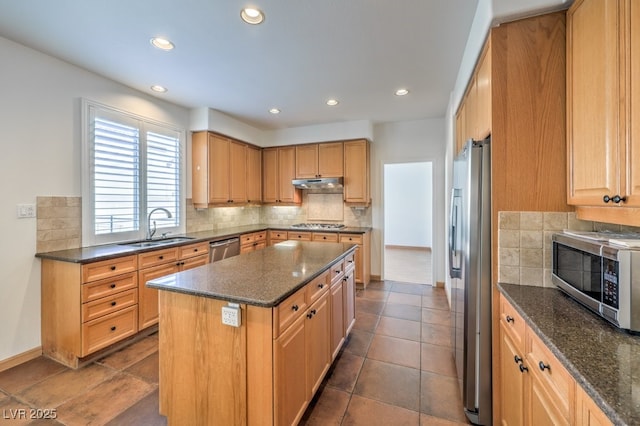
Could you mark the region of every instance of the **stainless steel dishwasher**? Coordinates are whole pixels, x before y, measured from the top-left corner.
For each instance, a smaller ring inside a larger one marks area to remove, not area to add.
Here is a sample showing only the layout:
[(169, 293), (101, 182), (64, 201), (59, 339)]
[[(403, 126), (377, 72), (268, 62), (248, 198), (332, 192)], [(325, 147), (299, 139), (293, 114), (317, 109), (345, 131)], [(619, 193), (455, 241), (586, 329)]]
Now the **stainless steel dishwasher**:
[(210, 262), (214, 262), (230, 257), (234, 256), (239, 255), (240, 251), (240, 245), (239, 238), (232, 238), (230, 239), (215, 241), (210, 243)]

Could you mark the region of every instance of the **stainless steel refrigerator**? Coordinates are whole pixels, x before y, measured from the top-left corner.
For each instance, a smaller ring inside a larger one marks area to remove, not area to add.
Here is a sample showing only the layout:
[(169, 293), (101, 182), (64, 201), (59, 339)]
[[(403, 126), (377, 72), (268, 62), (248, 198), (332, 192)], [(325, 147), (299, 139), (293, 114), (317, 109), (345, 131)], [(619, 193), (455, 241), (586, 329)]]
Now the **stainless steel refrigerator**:
[(491, 339), (491, 194), (490, 140), (481, 141), (468, 141), (463, 150), (455, 159), (453, 166), (453, 185), (450, 209), (449, 250), (449, 271), (451, 279), (452, 329), (452, 342), (454, 349), (454, 357), (465, 413), (472, 423), (482, 425), (492, 424)]

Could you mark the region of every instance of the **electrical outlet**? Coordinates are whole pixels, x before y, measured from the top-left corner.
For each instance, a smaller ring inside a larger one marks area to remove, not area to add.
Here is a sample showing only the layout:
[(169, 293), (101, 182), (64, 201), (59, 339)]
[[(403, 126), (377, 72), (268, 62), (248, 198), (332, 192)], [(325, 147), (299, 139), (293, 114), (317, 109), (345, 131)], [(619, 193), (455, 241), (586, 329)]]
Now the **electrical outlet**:
[(241, 323), (241, 310), (238, 304), (229, 304), (229, 306), (222, 306), (222, 324), (228, 325), (236, 327), (240, 327)]
[(17, 207), (17, 217), (20, 218), (35, 218), (36, 216), (36, 208), (34, 204), (18, 204)]

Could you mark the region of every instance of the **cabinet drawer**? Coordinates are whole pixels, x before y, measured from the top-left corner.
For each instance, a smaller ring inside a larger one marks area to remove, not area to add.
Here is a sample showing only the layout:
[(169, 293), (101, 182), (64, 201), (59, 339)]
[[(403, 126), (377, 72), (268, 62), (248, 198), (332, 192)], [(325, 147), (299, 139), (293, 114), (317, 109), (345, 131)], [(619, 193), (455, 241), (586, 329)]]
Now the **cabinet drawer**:
[(539, 377), (543, 386), (553, 398), (564, 415), (567, 419), (573, 409), (573, 404), (575, 392), (575, 382), (568, 372), (546, 346), (542, 342), (533, 331), (527, 329), (527, 359), (531, 373)]
[(208, 255), (202, 255), (198, 256), (191, 257), (186, 259), (181, 262), (181, 270), (186, 270), (205, 265), (209, 263), (209, 259)]
[(240, 240), (240, 242), (242, 245), (252, 243), (255, 241), (256, 235), (255, 233), (251, 233), (249, 234), (245, 234), (241, 235)]
[(363, 236), (361, 235), (340, 234), (340, 242), (342, 243), (363, 244)]
[(331, 277), (331, 281), (332, 283), (340, 279), (341, 279), (344, 274), (345, 268), (345, 261), (343, 260), (339, 262), (337, 262), (331, 266), (330, 271)]
[(179, 254), (178, 255), (180, 259), (183, 259), (200, 255), (204, 254), (208, 254), (209, 250), (209, 242), (203, 242), (201, 243), (191, 244), (186, 246), (178, 247)]
[(265, 231), (262, 231), (254, 233), (254, 240), (255, 242), (266, 241), (267, 236), (267, 232)]
[(278, 231), (270, 230), (269, 233), (269, 239), (272, 240), (287, 240), (288, 238), (287, 231)]
[(82, 324), (82, 357), (103, 348), (124, 338), (133, 335), (138, 331), (137, 322), (138, 313), (137, 304), (130, 307)]
[(289, 232), (288, 234), (288, 238), (292, 240), (311, 241), (311, 232)]
[(312, 241), (327, 242), (338, 242), (338, 234), (336, 233), (322, 233), (314, 232), (312, 235)]
[(135, 255), (128, 256), (102, 261), (86, 264), (82, 266), (82, 279), (83, 283), (94, 281), (136, 271), (137, 267), (137, 256)]
[(355, 252), (353, 252), (351, 253), (345, 257), (344, 262), (344, 269), (345, 271), (349, 269), (351, 269), (355, 267)]
[(274, 326), (278, 328), (274, 332), (274, 339), (298, 318), (307, 308), (306, 297), (306, 286), (305, 286), (289, 297), (274, 309), (274, 314), (277, 316), (274, 320)]
[(152, 266), (170, 262), (176, 262), (178, 259), (178, 248), (167, 248), (169, 249), (157, 250), (151, 252), (143, 253), (138, 255), (138, 265), (140, 269), (146, 268)]
[(130, 306), (137, 304), (138, 299), (137, 294), (137, 289), (132, 289), (111, 295), (107, 297), (82, 304), (82, 322), (86, 322), (100, 317)]
[(305, 286), (307, 293), (307, 300), (309, 304), (314, 303), (324, 292), (328, 291), (331, 283), (330, 276), (330, 272), (331, 271), (327, 270), (317, 277), (311, 282)]
[(524, 350), (525, 322), (509, 302), (501, 294), (500, 301), (500, 321), (504, 323), (505, 327), (505, 331), (509, 334), (517, 348), (522, 351)]
[(82, 303), (84, 303), (101, 298), (130, 289), (137, 288), (137, 273), (129, 273), (112, 278), (109, 278), (82, 285), (81, 294)]

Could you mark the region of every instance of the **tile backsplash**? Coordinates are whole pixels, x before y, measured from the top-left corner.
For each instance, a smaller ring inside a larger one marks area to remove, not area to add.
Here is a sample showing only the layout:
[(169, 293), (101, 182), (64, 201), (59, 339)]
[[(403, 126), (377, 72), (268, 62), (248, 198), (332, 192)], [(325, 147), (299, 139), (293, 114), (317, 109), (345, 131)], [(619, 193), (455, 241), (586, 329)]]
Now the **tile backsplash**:
[(73, 248), (77, 248), (81, 246), (81, 197), (36, 197), (37, 236), (36, 243), (36, 252), (42, 252), (62, 250)]
[(640, 228), (588, 221), (578, 220), (573, 212), (499, 212), (498, 235), (498, 278), (500, 282), (534, 286), (554, 287), (551, 278), (551, 235), (566, 229), (585, 231), (640, 232)]

